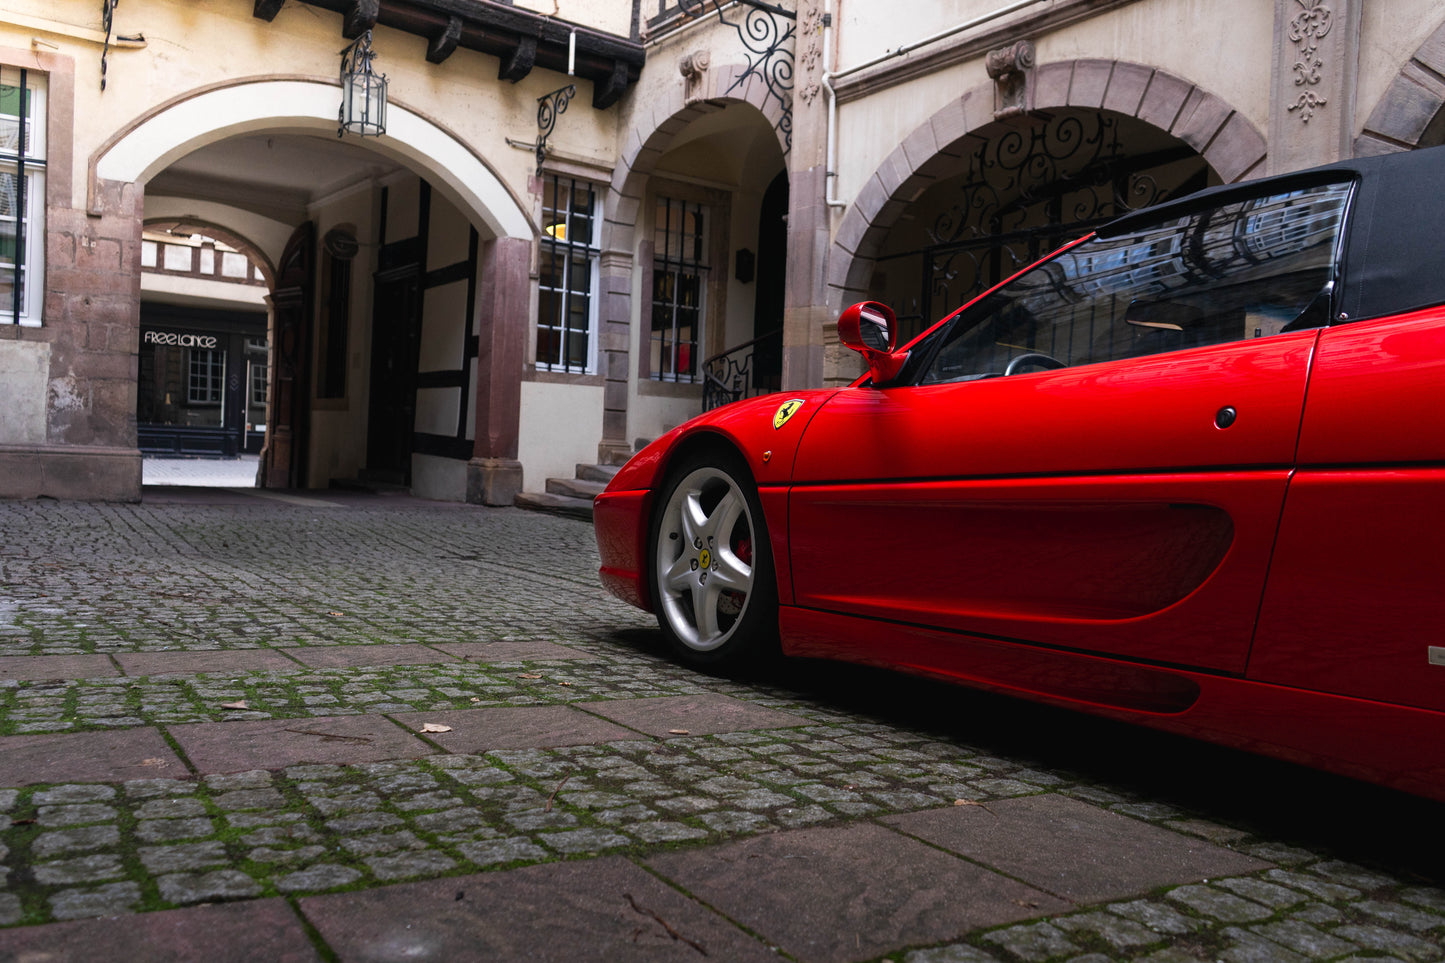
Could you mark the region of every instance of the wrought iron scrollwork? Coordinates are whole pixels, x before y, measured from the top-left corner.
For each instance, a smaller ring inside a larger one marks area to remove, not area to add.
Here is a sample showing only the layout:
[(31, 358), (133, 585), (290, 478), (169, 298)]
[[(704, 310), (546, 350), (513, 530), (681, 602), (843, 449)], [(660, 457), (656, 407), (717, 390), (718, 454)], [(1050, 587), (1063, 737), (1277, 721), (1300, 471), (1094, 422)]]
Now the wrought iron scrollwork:
[[(938, 199), (938, 213), (926, 233), (930, 243), (923, 249), (922, 324), (926, 324), (1069, 239), (1077, 237), (1098, 224), (1204, 186), (1208, 167), (1188, 145), (1178, 144), (1148, 152), (1130, 151), (1120, 128), (1121, 118), (1108, 112), (1070, 113), (1031, 117), (1025, 125), (1012, 126), (983, 142), (966, 160), (967, 170), (951, 197)], [(1191, 164), (1162, 173), (1169, 165), (1192, 160)]]
[(747, 67), (724, 93), (729, 93), (744, 85), (751, 77), (757, 77), (765, 88), (765, 101), (776, 101), (780, 110), (780, 117), (775, 127), (783, 139), (785, 155), (791, 148), (793, 85), (795, 63), (794, 42), (797, 16), (796, 12), (757, 0), (735, 0), (748, 9), (740, 20), (729, 20), (724, 11), (734, 5), (720, 0), (678, 0), (677, 9), (686, 17), (698, 17), (711, 10), (716, 12), (720, 22), (733, 28), (747, 51)]
[(969, 174), (961, 189), (962, 196), (939, 215), (929, 233), (933, 243), (947, 243), (965, 238), (992, 235), (1025, 228), (1033, 208), (1069, 196), (1071, 210), (1060, 210), (1053, 220), (1081, 221), (1099, 217), (1111, 217), (1159, 201), (1161, 190), (1148, 171), (1134, 169), (1138, 164), (1128, 163), (1115, 117), (1100, 113), (1092, 115), (1061, 114), (1023, 128), (1013, 128), (983, 143), (969, 158)]
[(545, 162), (547, 140), (555, 128), (558, 117), (565, 112), (576, 92), (576, 85), (570, 84), (538, 98), (539, 107), (537, 116), (538, 130), (535, 153), (539, 171)]
[(102, 21), (105, 37), (100, 64), (100, 90), (105, 91), (107, 82), (106, 77), (108, 65), (107, 61), (113, 26), (114, 10), (120, 0), (102, 0)]
[(704, 387), (703, 396), (703, 410), (707, 411), (731, 402), (777, 389), (778, 385), (767, 384), (762, 371), (770, 366), (762, 363), (765, 355), (772, 355), (774, 362), (781, 347), (782, 330), (779, 329), (706, 359), (702, 366)]

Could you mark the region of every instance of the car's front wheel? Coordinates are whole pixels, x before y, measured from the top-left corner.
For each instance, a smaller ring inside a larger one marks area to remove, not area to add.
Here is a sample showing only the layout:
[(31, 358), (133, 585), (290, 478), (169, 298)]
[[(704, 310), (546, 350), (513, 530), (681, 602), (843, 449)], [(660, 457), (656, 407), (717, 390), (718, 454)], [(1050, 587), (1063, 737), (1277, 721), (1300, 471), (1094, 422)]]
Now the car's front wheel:
[(698, 452), (682, 458), (667, 474), (650, 527), (651, 576), (655, 607), (662, 630), (680, 657), (692, 665), (711, 667), (735, 667), (770, 654), (776, 649), (778, 608), (776, 584), (761, 505), (745, 464), (732, 453)]

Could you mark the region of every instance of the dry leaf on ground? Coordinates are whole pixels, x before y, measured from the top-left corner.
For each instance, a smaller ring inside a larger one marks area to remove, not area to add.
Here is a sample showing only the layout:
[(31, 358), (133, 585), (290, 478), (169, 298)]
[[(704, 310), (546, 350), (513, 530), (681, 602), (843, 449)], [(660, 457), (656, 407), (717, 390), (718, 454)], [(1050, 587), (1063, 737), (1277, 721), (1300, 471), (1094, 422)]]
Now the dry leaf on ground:
[(440, 733), (453, 731), (451, 727), (446, 725), (434, 723), (425, 723), (419, 731), (422, 733)]
[(250, 708), (245, 700), (238, 700), (238, 701), (220, 704), (220, 708), (227, 709), (244, 710)]
[(967, 806), (971, 806), (980, 808), (992, 815), (998, 815), (984, 803), (968, 799), (956, 799), (953, 804), (956, 807)]

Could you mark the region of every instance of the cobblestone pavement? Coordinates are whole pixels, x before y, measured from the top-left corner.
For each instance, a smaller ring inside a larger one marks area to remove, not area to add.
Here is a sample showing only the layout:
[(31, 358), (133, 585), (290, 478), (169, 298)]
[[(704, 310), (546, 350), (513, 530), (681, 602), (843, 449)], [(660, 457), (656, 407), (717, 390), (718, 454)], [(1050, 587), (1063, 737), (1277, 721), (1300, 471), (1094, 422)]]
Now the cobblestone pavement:
[[(186, 927), (219, 942), (233, 923), (248, 935), (210, 959), (564, 958), (898, 960), (914, 963), (1440, 959), (1445, 952), (1440, 806), (1271, 761), (1040, 707), (863, 669), (798, 663), (753, 680), (694, 674), (665, 659), (652, 620), (600, 590), (590, 525), (562, 518), (373, 496), (213, 493), (155, 495), (140, 505), (0, 502), (0, 962), (43, 946), (57, 958), (194, 958)], [(397, 944), (404, 925), (431, 943)]]

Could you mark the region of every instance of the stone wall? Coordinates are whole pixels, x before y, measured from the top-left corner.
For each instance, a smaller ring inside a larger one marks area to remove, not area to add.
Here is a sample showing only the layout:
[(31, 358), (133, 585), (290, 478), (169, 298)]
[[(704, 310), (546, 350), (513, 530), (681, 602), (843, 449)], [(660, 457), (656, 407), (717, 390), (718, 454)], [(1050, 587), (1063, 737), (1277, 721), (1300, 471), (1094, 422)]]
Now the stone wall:
[(135, 423), (140, 286), (141, 192), (133, 184), (98, 184), (91, 212), (73, 207), (71, 170), (75, 67), (68, 57), (0, 47), (0, 61), (44, 73), (48, 87), (45, 274), (36, 280), (46, 286), (40, 327), (0, 324), (0, 408), (8, 414), (0, 420), (0, 497), (35, 497), (135, 501), (141, 496), (141, 466)]

